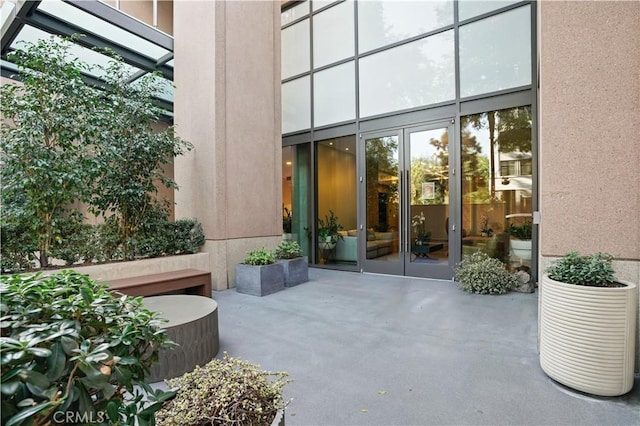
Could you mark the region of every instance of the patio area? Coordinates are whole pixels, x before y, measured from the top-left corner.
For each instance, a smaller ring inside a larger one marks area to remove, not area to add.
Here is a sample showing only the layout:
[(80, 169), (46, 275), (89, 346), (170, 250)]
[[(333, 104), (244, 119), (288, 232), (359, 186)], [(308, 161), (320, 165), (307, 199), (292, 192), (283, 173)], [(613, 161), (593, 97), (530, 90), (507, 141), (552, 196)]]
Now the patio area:
[(636, 379), (634, 391), (620, 398), (598, 398), (572, 391), (550, 380), (540, 369), (536, 347), (538, 294), (511, 293), (503, 296), (481, 296), (464, 293), (451, 282), (365, 274), (310, 268), (310, 282), (261, 298), (228, 290), (214, 293), (219, 306), (220, 351), (260, 364), (264, 369), (287, 371), (294, 381), (286, 387), (285, 398), (294, 398), (286, 412), (286, 425), (463, 425), (640, 425), (640, 379)]

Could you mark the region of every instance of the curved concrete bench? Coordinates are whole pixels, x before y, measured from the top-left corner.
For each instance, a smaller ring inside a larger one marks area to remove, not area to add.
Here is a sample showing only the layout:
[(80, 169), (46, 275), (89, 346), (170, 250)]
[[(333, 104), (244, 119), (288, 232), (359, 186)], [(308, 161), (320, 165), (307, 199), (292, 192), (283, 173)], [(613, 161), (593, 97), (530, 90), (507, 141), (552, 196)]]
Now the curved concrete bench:
[(168, 337), (180, 346), (169, 349), (161, 350), (157, 363), (152, 366), (150, 375), (147, 379), (148, 384), (179, 376), (194, 369), (196, 365), (204, 365), (215, 357), (219, 349), (219, 338), (217, 304), (213, 299), (201, 296), (187, 295), (163, 295), (143, 298), (143, 306), (151, 311), (160, 312), (159, 317), (169, 321), (161, 326), (166, 329)]

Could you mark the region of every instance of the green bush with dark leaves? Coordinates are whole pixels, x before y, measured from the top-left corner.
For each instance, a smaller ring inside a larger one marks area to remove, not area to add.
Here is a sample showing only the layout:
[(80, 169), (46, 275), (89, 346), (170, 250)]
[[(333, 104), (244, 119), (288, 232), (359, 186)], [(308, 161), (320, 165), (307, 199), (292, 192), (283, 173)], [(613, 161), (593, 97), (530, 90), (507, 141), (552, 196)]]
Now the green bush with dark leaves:
[(518, 279), (515, 275), (511, 274), (505, 269), (505, 265), (497, 259), (489, 257), (486, 253), (479, 251), (465, 257), (455, 268), (456, 279), (464, 291), (477, 294), (505, 294), (518, 284)]
[(87, 276), (69, 270), (46, 277), (39, 275), (0, 275), (1, 319), (0, 355), (1, 359), (1, 417), (3, 425), (43, 425), (68, 423), (69, 415), (76, 421), (134, 425), (154, 425), (154, 413), (175, 393), (150, 389), (145, 380), (153, 363), (157, 361), (159, 350), (171, 346), (156, 314), (141, 307), (142, 298), (120, 297), (109, 292), (106, 284), (97, 283)]

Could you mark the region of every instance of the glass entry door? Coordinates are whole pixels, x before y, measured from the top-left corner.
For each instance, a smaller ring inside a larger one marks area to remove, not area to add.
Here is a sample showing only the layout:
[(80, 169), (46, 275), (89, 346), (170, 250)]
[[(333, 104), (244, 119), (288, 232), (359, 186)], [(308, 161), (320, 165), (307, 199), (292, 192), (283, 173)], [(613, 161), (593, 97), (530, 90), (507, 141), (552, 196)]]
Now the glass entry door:
[(456, 228), (449, 202), (457, 185), (450, 185), (454, 176), (449, 165), (449, 157), (454, 158), (449, 141), (453, 131), (453, 125), (448, 122), (362, 135), (364, 154), (364, 197), (362, 201), (364, 216), (360, 222), (359, 239), (363, 271), (446, 279), (453, 278), (453, 256), (456, 252), (451, 245), (455, 243), (451, 230)]

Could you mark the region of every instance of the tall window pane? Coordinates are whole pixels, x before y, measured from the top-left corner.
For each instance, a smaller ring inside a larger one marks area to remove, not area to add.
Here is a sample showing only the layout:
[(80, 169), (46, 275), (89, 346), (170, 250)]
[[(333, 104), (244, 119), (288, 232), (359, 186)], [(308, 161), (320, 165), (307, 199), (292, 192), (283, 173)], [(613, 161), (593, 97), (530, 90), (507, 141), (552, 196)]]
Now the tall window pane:
[(314, 38), (313, 59), (314, 69), (354, 55), (354, 29), (353, 2), (348, 1), (332, 7), (314, 16), (313, 34)]
[(448, 31), (363, 58), (360, 62), (360, 113), (363, 117), (451, 100), (455, 98), (454, 42), (453, 31)]
[(357, 210), (356, 206), (357, 194), (356, 153), (356, 139), (355, 135), (344, 137), (320, 141), (317, 145), (317, 219), (323, 221), (320, 225), (326, 225), (332, 214), (335, 218), (341, 237), (331, 245), (319, 240), (319, 232), (316, 233), (317, 249), (317, 263), (355, 263), (357, 259)]
[(282, 97), (282, 132), (287, 133), (310, 128), (311, 121), (310, 118), (311, 113), (310, 84), (310, 77), (306, 76), (283, 84), (281, 89)]
[(459, 20), (462, 21), (466, 19), (496, 10), (517, 2), (512, 0), (489, 1), (469, 0), (459, 0)]
[(460, 27), (460, 84), (461, 98), (531, 84), (531, 41), (530, 6), (526, 6)]
[(531, 236), (533, 179), (531, 167), (532, 163), (532, 151), (531, 132), (532, 120), (530, 107), (521, 107), (467, 116), (461, 118), (462, 158), (463, 171), (462, 180), (462, 198), (463, 256), (479, 251), (483, 251), (507, 264), (513, 269), (523, 266), (531, 267)]
[(310, 40), (309, 19), (306, 19), (296, 24), (281, 31), (281, 74), (283, 79), (305, 72), (310, 71)]
[(310, 256), (310, 241), (305, 230), (310, 228), (311, 222), (310, 211), (310, 204), (312, 199), (311, 176), (311, 152), (309, 143), (292, 146), (282, 148), (282, 179), (283, 201), (283, 240), (297, 241), (301, 247), (304, 254)]
[(449, 25), (453, 24), (453, 2), (449, 0), (442, 1), (366, 1), (358, 3), (358, 37), (359, 52), (364, 52), (431, 31)]
[(316, 127), (348, 120), (355, 119), (355, 71), (354, 62), (350, 62), (345, 64), (333, 67), (314, 74), (314, 125)]

